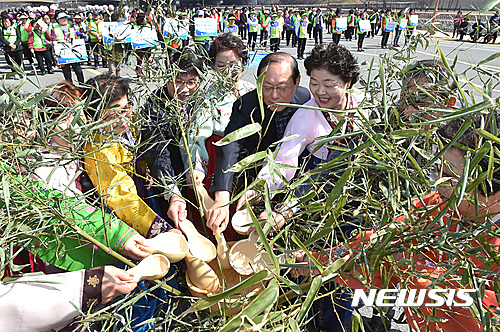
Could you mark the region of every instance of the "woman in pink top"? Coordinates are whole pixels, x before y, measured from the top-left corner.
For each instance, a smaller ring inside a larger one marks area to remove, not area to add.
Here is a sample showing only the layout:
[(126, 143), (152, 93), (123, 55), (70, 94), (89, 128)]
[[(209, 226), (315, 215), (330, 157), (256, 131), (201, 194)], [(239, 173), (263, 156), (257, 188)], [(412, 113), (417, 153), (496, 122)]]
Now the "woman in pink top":
[[(303, 63), (310, 78), (309, 88), (313, 96), (305, 105), (307, 108), (298, 109), (292, 117), (286, 128), (284, 137), (297, 136), (282, 143), (275, 160), (276, 162), (293, 166), (294, 168), (281, 169), (281, 173), (288, 181), (292, 179), (299, 164), (299, 158), (306, 149), (312, 154), (312, 167), (328, 159), (332, 150), (325, 145), (318, 147), (317, 140), (330, 134), (339, 122), (345, 119), (338, 135), (353, 132), (357, 127), (356, 123), (363, 117), (368, 118), (369, 114), (362, 110), (358, 112), (357, 108), (363, 99), (362, 95), (347, 92), (358, 80), (360, 73), (356, 58), (343, 46), (339, 46), (334, 43), (326, 45), (317, 45)], [(278, 176), (270, 174), (267, 164), (259, 173), (258, 178), (265, 179), (269, 186), (270, 190), (277, 190), (286, 186), (285, 182)], [(238, 209), (245, 204), (245, 200), (257, 196), (257, 191), (249, 190), (240, 199), (238, 203)], [(278, 227), (283, 226), (285, 219), (282, 214), (277, 213), (274, 217)], [(350, 139), (342, 139), (328, 144), (346, 145)], [(268, 219), (265, 211), (259, 218)]]

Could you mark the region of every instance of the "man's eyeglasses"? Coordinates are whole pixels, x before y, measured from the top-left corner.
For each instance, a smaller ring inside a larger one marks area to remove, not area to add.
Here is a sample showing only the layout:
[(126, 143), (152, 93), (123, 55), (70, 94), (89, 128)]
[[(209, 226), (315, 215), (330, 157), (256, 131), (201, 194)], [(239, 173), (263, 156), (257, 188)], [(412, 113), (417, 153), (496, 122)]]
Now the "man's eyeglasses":
[(176, 80), (175, 83), (176, 88), (179, 88), (183, 86), (187, 86), (190, 89), (197, 87), (199, 83), (199, 81), (186, 81)]
[(278, 93), (282, 94), (287, 92), (293, 88), (290, 86), (283, 86), (277, 87), (267, 86), (263, 86), (262, 88), (263, 92), (268, 93), (272, 93), (275, 89)]

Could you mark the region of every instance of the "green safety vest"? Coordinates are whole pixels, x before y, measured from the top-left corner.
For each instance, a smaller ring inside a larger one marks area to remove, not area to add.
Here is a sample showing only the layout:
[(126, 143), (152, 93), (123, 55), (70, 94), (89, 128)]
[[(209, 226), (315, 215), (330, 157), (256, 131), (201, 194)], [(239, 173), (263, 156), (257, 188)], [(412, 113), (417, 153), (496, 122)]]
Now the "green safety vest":
[(280, 22), (276, 21), (271, 21), (269, 24), (269, 28), (270, 38), (279, 38), (280, 36)]
[(17, 39), (17, 35), (16, 28), (17, 28), (16, 24), (12, 24), (10, 31), (11, 31), (9, 34), (7, 29), (3, 29), (3, 35), (5, 39), (10, 43), (8, 44), (15, 44)]
[(354, 27), (356, 24), (356, 16), (354, 14), (350, 14), (348, 17), (348, 26), (350, 27)]
[(253, 19), (249, 18), (248, 20), (254, 24), (256, 25), (250, 25), (249, 23), (249, 32), (258, 32), (259, 28), (259, 23), (257, 18), (256, 17)]
[(379, 15), (378, 13), (374, 13), (376, 14), (372, 14), (370, 17), (370, 23), (376, 23), (378, 19)]
[[(92, 20), (88, 26), (88, 28), (89, 32), (92, 31), (98, 32), (97, 31), (97, 24), (93, 21)], [(90, 36), (91, 41), (96, 41), (99, 39), (96, 36), (92, 35), (89, 33)]]
[(307, 28), (308, 23), (309, 23), (307, 19), (305, 20), (300, 20), (299, 23), (299, 33), (298, 38), (306, 38), (308, 37)]
[(33, 48), (36, 49), (46, 48), (46, 47), (43, 42), (43, 40), (47, 40), (44, 32), (40, 35), (35, 31), (33, 29)]
[[(57, 41), (65, 41), (66, 39), (63, 31), (61, 26), (59, 24), (55, 24), (53, 27), (53, 29), (55, 32)], [(70, 27), (69, 26), (71, 36), (69, 38), (73, 40), (76, 39), (76, 33), (74, 29)]]
[(27, 42), (29, 37), (29, 33), (27, 32), (25, 27), (21, 24), (20, 26), (21, 36), (21, 41), (26, 43)]

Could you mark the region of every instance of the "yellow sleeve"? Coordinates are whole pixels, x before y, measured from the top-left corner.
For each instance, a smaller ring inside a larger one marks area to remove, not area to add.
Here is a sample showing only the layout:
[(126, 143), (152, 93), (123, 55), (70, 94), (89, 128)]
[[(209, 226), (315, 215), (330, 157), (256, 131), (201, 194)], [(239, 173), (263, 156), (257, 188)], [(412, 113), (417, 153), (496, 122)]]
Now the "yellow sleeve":
[(119, 158), (125, 153), (118, 142), (108, 142), (98, 146), (88, 143), (85, 145), (85, 169), (93, 184), (96, 188), (104, 203), (107, 206), (123, 221), (142, 235), (146, 236), (151, 226), (157, 215), (142, 199), (138, 194), (132, 177), (128, 175), (127, 170), (123, 167)]

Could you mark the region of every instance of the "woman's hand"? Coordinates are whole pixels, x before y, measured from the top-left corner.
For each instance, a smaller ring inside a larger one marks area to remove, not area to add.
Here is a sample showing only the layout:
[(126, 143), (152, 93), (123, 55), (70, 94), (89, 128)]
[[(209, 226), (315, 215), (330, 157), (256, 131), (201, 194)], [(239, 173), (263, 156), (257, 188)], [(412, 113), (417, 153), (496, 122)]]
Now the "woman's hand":
[(175, 194), (171, 196), (170, 201), (170, 205), (168, 210), (167, 215), (174, 223), (175, 227), (178, 228), (179, 226), (179, 221), (183, 221), (187, 216), (186, 206), (186, 202), (181, 198)]
[[(245, 205), (247, 201), (248, 201), (259, 195), (259, 193), (255, 190), (254, 190), (250, 189), (252, 190), (247, 190), (239, 199), (237, 203), (236, 210), (239, 211), (243, 205)], [(254, 202), (257, 203), (261, 200), (259, 197), (259, 199)]]
[(108, 303), (117, 296), (127, 294), (131, 292), (137, 285), (137, 283), (133, 282), (133, 276), (128, 272), (113, 266), (105, 266), (104, 270), (104, 274), (102, 284), (101, 293), (102, 299), (101, 303), (105, 304)]
[[(280, 229), (285, 225), (286, 221), (285, 217), (279, 213), (273, 211), (272, 213), (274, 221), (271, 226), (271, 232), (276, 232)], [(263, 220), (260, 224), (261, 228), (264, 228), (266, 224), (271, 222), (269, 219), (266, 211), (264, 211), (259, 215), (258, 220)], [(250, 226), (250, 227), (247, 232), (248, 235), (255, 230), (255, 226)]]
[(141, 260), (150, 255), (147, 251), (143, 250), (149, 246), (147, 240), (140, 234), (136, 233), (126, 242), (122, 251), (122, 254), (136, 260)]

